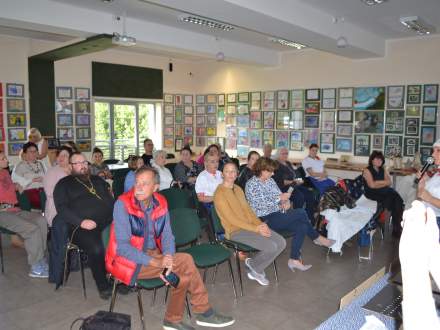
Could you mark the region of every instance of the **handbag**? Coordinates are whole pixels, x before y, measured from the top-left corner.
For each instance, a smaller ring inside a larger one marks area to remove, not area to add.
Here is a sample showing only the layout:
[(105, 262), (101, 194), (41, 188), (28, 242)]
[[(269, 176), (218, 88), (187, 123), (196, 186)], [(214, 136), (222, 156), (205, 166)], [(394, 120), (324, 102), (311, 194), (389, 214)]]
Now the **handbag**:
[(70, 329), (72, 330), (75, 323), (79, 321), (83, 321), (79, 329), (80, 330), (131, 330), (131, 319), (130, 315), (105, 311), (99, 311), (92, 315), (86, 318), (79, 318), (74, 321), (71, 325)]

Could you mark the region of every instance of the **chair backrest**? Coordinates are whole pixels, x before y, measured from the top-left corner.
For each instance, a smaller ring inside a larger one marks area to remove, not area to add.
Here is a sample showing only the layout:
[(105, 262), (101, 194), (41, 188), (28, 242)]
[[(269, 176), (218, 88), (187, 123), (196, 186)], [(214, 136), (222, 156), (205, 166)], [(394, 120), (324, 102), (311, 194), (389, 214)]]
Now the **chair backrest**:
[(212, 227), (214, 231), (215, 237), (217, 237), (221, 235), (225, 232), (223, 227), (221, 223), (220, 216), (219, 218), (217, 211), (216, 213), (215, 205), (211, 210), (211, 217)]
[(187, 190), (185, 190), (177, 188), (169, 188), (167, 189), (161, 190), (160, 193), (161, 194), (167, 199), (168, 205), (168, 209), (170, 210), (178, 208), (191, 208), (191, 203), (190, 196)]
[(178, 208), (169, 211), (170, 215), (171, 228), (175, 238), (175, 243), (176, 247), (187, 245), (195, 241), (199, 238), (201, 230), (200, 223), (196, 210), (189, 208)]
[(110, 229), (112, 224), (109, 224), (101, 233), (101, 237), (105, 248), (107, 248), (109, 242), (110, 236)]
[(23, 210), (30, 211), (32, 207), (28, 197), (23, 193), (16, 192), (18, 203), (21, 209)]
[(103, 161), (104, 164), (111, 165), (119, 163), (119, 159), (107, 159)]
[(47, 199), (46, 194), (44, 190), (41, 190), (39, 194), (40, 196), (40, 202), (41, 208), (44, 213), (45, 210), (46, 201)]
[(116, 176), (113, 178), (112, 189), (115, 200), (124, 192), (124, 188), (125, 176)]

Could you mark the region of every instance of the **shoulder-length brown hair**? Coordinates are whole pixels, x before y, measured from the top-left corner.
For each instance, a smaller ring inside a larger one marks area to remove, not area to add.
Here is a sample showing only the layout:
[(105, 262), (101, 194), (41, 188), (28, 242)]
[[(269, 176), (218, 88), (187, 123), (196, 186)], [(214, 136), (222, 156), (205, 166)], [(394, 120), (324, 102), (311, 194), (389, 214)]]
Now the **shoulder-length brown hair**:
[(275, 171), (278, 167), (278, 163), (270, 158), (264, 157), (260, 157), (257, 161), (254, 166), (254, 172), (257, 177), (259, 177), (264, 170), (271, 172)]

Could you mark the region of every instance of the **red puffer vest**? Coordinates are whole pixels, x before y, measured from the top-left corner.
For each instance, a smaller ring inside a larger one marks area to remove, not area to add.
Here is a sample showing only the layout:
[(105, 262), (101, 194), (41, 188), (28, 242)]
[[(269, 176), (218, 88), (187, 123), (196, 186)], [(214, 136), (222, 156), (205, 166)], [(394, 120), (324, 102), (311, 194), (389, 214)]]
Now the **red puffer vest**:
[[(107, 271), (114, 277), (127, 285), (133, 285), (136, 279), (132, 278), (134, 274), (139, 272), (141, 265), (138, 264), (117, 254), (117, 243), (114, 230), (114, 224), (111, 225), (109, 243), (106, 251), (105, 262)], [(134, 195), (134, 189), (131, 190), (118, 197), (123, 203), (128, 214), (132, 216), (130, 219), (130, 225), (132, 229), (132, 235), (130, 239), (130, 244), (137, 249), (147, 251), (144, 248), (144, 240), (143, 231), (135, 227), (139, 225), (139, 222), (144, 222), (144, 213), (139, 207)], [(153, 210), (151, 214), (151, 220), (158, 222), (164, 221), (164, 216), (168, 211), (165, 197), (157, 193), (153, 193)], [(155, 242), (160, 251), (162, 250), (161, 237), (161, 232), (157, 236), (155, 231)], [(153, 227), (162, 226), (158, 223), (155, 223)]]

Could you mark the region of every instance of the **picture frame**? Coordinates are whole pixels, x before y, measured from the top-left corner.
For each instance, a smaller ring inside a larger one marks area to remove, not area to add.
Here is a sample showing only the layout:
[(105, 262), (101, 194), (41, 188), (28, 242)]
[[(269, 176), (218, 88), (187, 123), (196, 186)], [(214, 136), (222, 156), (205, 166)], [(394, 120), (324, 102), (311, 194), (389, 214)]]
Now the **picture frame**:
[(314, 116), (316, 115), (310, 116), (306, 116), (308, 115), (304, 116), (304, 128), (319, 128), (319, 116)]
[(207, 143), (206, 142), (206, 137), (196, 137), (196, 147), (206, 147)]
[(56, 99), (72, 99), (73, 97), (73, 91), (72, 87), (66, 86), (57, 86), (56, 89)]
[(354, 89), (353, 109), (357, 111), (372, 110), (385, 110), (385, 87), (358, 87)]
[(249, 147), (247, 146), (241, 145), (237, 145), (237, 157), (242, 158), (246, 158), (249, 152)]
[(58, 114), (73, 114), (73, 101), (65, 99), (57, 99), (55, 103), (55, 112)]
[(77, 147), (80, 152), (90, 152), (92, 148), (92, 145), (91, 140), (77, 140), (76, 143)]
[(234, 126), (229, 126), (231, 127), (226, 127), (226, 136), (227, 140), (232, 139), (237, 139), (237, 128)]
[(214, 104), (210, 104), (206, 106), (206, 113), (209, 114), (216, 114), (217, 112), (217, 106)]
[(184, 125), (193, 125), (193, 116), (184, 116)]
[(227, 102), (228, 104), (232, 103), (236, 103), (237, 99), (237, 94), (235, 93), (228, 93), (227, 96)]
[(266, 129), (274, 129), (275, 119), (275, 112), (271, 111), (267, 111), (263, 112), (263, 128)]
[(334, 133), (320, 133), (320, 152), (323, 153), (334, 153)]
[(372, 148), (376, 150), (382, 150), (383, 148), (383, 135), (372, 135)]
[(241, 103), (248, 103), (249, 101), (249, 92), (241, 92), (239, 93), (238, 94), (238, 102)]
[(249, 145), (249, 138), (248, 129), (246, 128), (238, 128), (237, 131), (237, 145)]
[(277, 109), (281, 110), (285, 110), (289, 109), (289, 91), (287, 90), (281, 90), (277, 91)]
[(421, 162), (424, 163), (426, 162), (428, 157), (430, 157), (432, 153), (431, 154), (432, 148), (430, 147), (421, 147), (419, 148), (420, 154)]
[(385, 141), (384, 156), (387, 158), (395, 157), (396, 156), (402, 156), (402, 144), (403, 140), (402, 136), (398, 135), (386, 135), (385, 137)]
[(438, 95), (439, 85), (437, 84), (425, 84), (423, 87), (423, 103), (437, 103), (438, 101)]
[(183, 125), (175, 125), (175, 137), (183, 137), (184, 133), (184, 130)]
[(193, 95), (189, 94), (185, 94), (187, 95), (184, 95), (184, 105), (188, 105), (192, 106), (193, 104)]
[(7, 114), (7, 126), (10, 127), (26, 127), (27, 125), (26, 114), (24, 113), (15, 113), (11, 114)]
[(399, 86), (388, 86), (387, 89), (387, 109), (403, 109), (405, 100), (405, 86), (401, 85), (397, 85)]
[(24, 98), (25, 96), (24, 88), (24, 84), (12, 83), (6, 83), (6, 95), (7, 97), (20, 98)]
[(174, 104), (174, 95), (172, 94), (164, 94), (164, 103), (169, 103)]
[[(26, 128), (8, 128), (8, 141), (12, 142), (13, 141), (27, 141)], [(0, 128), (0, 141), (4, 141), (5, 140), (5, 136), (4, 129), (2, 128)]]
[(320, 89), (318, 88), (313, 88), (311, 89), (306, 89), (305, 100), (308, 101), (320, 101)]
[(224, 137), (217, 137), (216, 140), (217, 144), (219, 144), (222, 150), (225, 150), (225, 146), (226, 140)]
[[(183, 139), (183, 144), (186, 145), (192, 146), (193, 144), (193, 136), (184, 136)], [(207, 140), (208, 142), (208, 139)]]
[(422, 117), (422, 124), (431, 124), (435, 125), (437, 120), (437, 106), (431, 105), (427, 106), (423, 106)]
[(179, 94), (177, 94), (174, 96), (175, 106), (182, 106), (183, 104), (183, 95)]
[(337, 111), (337, 122), (340, 123), (353, 123), (353, 110), (341, 110)]
[(236, 126), (236, 116), (226, 116), (225, 118), (226, 126)]
[(354, 148), (354, 154), (355, 156), (359, 156), (368, 157), (370, 154), (370, 135), (361, 134), (357, 134), (355, 135)]
[(353, 142), (352, 138), (336, 138), (335, 147), (336, 152), (344, 152), (351, 153), (353, 148)]
[(205, 95), (196, 95), (196, 104), (205, 104)]
[(315, 128), (313, 129), (305, 130), (304, 133), (304, 146), (308, 148), (311, 144), (318, 144), (319, 136), (319, 128)]
[(75, 99), (78, 100), (90, 100), (90, 88), (82, 87), (76, 87), (75, 90)]
[[(174, 119), (176, 124), (181, 124), (183, 121), (183, 113), (182, 108), (178, 107), (176, 107), (175, 110), (175, 117)], [(191, 115), (190, 115), (191, 117), (193, 116)]]
[(276, 128), (279, 129), (285, 130), (290, 128), (290, 113), (287, 111), (278, 111), (276, 115), (277, 115), (277, 119)]
[(404, 123), (405, 112), (400, 110), (387, 110), (386, 113), (385, 129), (385, 133), (399, 134), (403, 134), (405, 121)]
[(170, 126), (174, 125), (174, 116), (169, 115), (165, 115), (164, 118), (164, 125), (166, 126)]
[(207, 136), (214, 137), (218, 134), (215, 133), (217, 132), (217, 128), (215, 127), (207, 127)]
[[(6, 139), (4, 127), (0, 127), (0, 142), (4, 142)], [(17, 137), (16, 142), (19, 137), (21, 138), (21, 133), (22, 132), (17, 132), (17, 134), (20, 134), (19, 136), (17, 135)], [(9, 136), (8, 139), (10, 141), (12, 140), (9, 132), (8, 133)], [(12, 130), (16, 129), (14, 128), (10, 128), (9, 131)], [(25, 138), (20, 140), (26, 140)], [(27, 135), (25, 134), (24, 134), (24, 137)]]
[(181, 138), (176, 138), (175, 141), (175, 150), (176, 152), (180, 152), (182, 150), (183, 146), (183, 139)]
[(407, 104), (420, 104), (421, 102), (422, 85), (408, 85), (407, 88)]
[(423, 145), (427, 145), (431, 146), (434, 144), (436, 137), (436, 127), (434, 126), (423, 126), (421, 127), (420, 144)]
[(263, 109), (264, 111), (268, 111), (275, 110), (275, 92), (273, 91), (264, 91), (263, 94)]
[(192, 136), (193, 134), (193, 126), (184, 126), (184, 136), (189, 136), (187, 135)]
[(91, 105), (89, 101), (76, 101), (75, 104), (75, 113), (78, 114), (90, 114), (91, 112), (90, 105)]
[(76, 128), (76, 139), (82, 139), (87, 140), (91, 139), (91, 128), (89, 127), (80, 127)]
[(266, 144), (272, 144), (270, 145), (274, 146), (274, 131), (272, 130), (263, 130), (263, 147)]
[(193, 106), (191, 105), (185, 105), (184, 108), (184, 114), (187, 115), (193, 115)]
[(196, 125), (197, 127), (201, 127), (206, 126), (206, 116), (196, 116)]
[(406, 108), (406, 116), (420, 117), (421, 113), (421, 109), (420, 105), (407, 105)]
[(290, 131), (290, 144), (289, 149), (293, 151), (303, 151), (303, 132), (299, 131)]
[(419, 148), (419, 141), (418, 137), (405, 137), (404, 140), (404, 151), (403, 156), (408, 157), (414, 157)]
[(73, 140), (74, 138), (74, 131), (73, 127), (58, 127), (57, 130), (57, 138), (60, 140)]
[(291, 102), (290, 102), (292, 110), (304, 110), (305, 102), (305, 91), (302, 89), (293, 89), (295, 90), (291, 90), (290, 94), (291, 98)]
[(345, 87), (341, 88), (338, 88), (338, 108), (341, 109), (352, 109), (353, 105), (353, 88), (351, 87)]
[[(17, 98), (9, 98), (7, 99), (6, 100), (6, 111), (9, 113), (15, 113), (26, 112), (25, 103), (25, 99)], [(0, 98), (0, 103), (2, 103), (1, 100)]]
[(206, 103), (209, 104), (217, 104), (217, 95), (215, 94), (208, 94), (206, 97)]
[(249, 128), (250, 123), (249, 116), (247, 115), (239, 115), (237, 116), (236, 117), (236, 126), (238, 127), (245, 128)]
[(336, 136), (339, 137), (346, 137), (344, 138), (350, 137), (350, 139), (353, 135), (353, 125), (349, 124), (338, 124), (336, 127)]
[(206, 107), (203, 105), (198, 105), (196, 108), (196, 115), (202, 115), (206, 114)]
[(419, 118), (406, 118), (405, 121), (405, 135), (410, 136), (418, 136), (419, 134)]
[(165, 104), (164, 107), (164, 114), (167, 115), (173, 115), (174, 113), (174, 105), (172, 104)]
[(262, 119), (262, 113), (259, 111), (251, 111), (250, 114), (250, 128), (255, 129), (261, 129)]
[(295, 110), (297, 111), (291, 111), (290, 123), (290, 127), (288, 128), (295, 130), (299, 130), (303, 129), (304, 116), (304, 112), (303, 111), (299, 111)]
[(216, 126), (217, 124), (217, 119), (216, 115), (208, 115), (207, 118), (207, 125), (210, 126)]
[(251, 110), (261, 110), (261, 92), (251, 92)]
[(73, 126), (73, 115), (71, 114), (57, 114), (57, 126)]
[(236, 113), (236, 105), (228, 105), (226, 109), (226, 114), (229, 115), (235, 115)]
[(321, 131), (324, 132), (334, 132), (335, 130), (335, 111), (322, 111), (321, 114)]
[(275, 131), (275, 144), (274, 148), (278, 149), (281, 148), (289, 148), (289, 131)]
[(174, 127), (172, 126), (165, 126), (163, 129), (163, 135), (166, 136), (174, 136)]
[(90, 126), (90, 115), (88, 114), (76, 114), (75, 117), (75, 125), (78, 126)]
[(225, 105), (225, 94), (218, 94), (217, 99), (219, 108), (220, 106), (224, 107)]
[(163, 140), (163, 147), (166, 149), (172, 149), (174, 146), (174, 139), (169, 137), (164, 137)]
[(217, 111), (218, 122), (221, 123), (225, 121), (225, 108), (223, 107), (219, 107), (218, 106)]
[(245, 115), (249, 114), (249, 105), (247, 104), (239, 104), (236, 106), (237, 112), (240, 115)]
[(8, 143), (8, 156), (18, 156), (23, 147), (24, 142), (15, 142), (11, 143)]
[(336, 107), (336, 88), (326, 88), (322, 90), (321, 109), (335, 109)]
[(206, 136), (206, 127), (196, 127), (196, 136)]
[(384, 132), (384, 111), (355, 111), (355, 133), (379, 134)]
[(305, 114), (310, 115), (315, 114), (319, 114), (320, 112), (320, 103), (318, 102), (305, 102)]
[(262, 148), (262, 131), (260, 130), (249, 130), (249, 144), (251, 148)]

